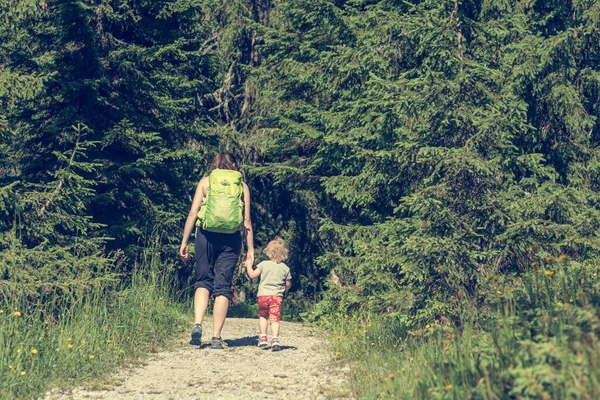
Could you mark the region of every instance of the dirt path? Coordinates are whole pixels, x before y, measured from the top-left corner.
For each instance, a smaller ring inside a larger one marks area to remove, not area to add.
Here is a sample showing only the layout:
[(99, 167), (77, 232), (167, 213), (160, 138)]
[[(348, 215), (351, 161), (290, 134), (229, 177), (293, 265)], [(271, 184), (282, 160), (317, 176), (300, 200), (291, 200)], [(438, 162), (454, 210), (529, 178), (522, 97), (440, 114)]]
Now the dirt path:
[(174, 351), (159, 353), (144, 366), (120, 373), (114, 380), (117, 384), (103, 390), (90, 391), (83, 389), (76, 389), (69, 393), (52, 393), (47, 396), (47, 400), (84, 399), (169, 399), (177, 400), (194, 399), (316, 399), (351, 398), (346, 381), (347, 370), (335, 364), (331, 354), (323, 340), (313, 329), (299, 324), (282, 322), (281, 329), (282, 351), (274, 352), (256, 348), (257, 320), (228, 318), (223, 331), (223, 337), (228, 346), (226, 350), (211, 350), (208, 345), (213, 328), (208, 320), (204, 325), (204, 332), (202, 347), (188, 345), (189, 338), (182, 339)]

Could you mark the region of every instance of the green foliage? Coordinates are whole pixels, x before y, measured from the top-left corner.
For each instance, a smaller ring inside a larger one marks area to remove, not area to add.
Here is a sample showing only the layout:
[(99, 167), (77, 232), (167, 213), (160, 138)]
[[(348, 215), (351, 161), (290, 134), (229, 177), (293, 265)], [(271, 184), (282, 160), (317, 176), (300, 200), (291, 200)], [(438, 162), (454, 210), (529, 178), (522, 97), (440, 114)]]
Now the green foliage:
[[(288, 242), (293, 277), (293, 319), (303, 306), (322, 300), (308, 319), (325, 321), (339, 315), (382, 315), (383, 324), (396, 323), (395, 336), (420, 329), (426, 323), (447, 318), (461, 326), (496, 318), (496, 291), (513, 293), (533, 311), (541, 307), (522, 293), (537, 285), (527, 270), (549, 257), (567, 256), (583, 266), (598, 258), (600, 102), (600, 3), (596, 0), (561, 2), (475, 0), (399, 2), (384, 0), (329, 1), (103, 0), (9, 0), (0, 4), (0, 248), (3, 260), (19, 259), (24, 271), (3, 267), (2, 292), (13, 295), (23, 280), (31, 303), (48, 295), (45, 288), (60, 287), (62, 301), (68, 305), (74, 276), (112, 286), (112, 274), (132, 269), (145, 241), (160, 226), (162, 259), (178, 265), (178, 286), (184, 288), (193, 269), (173, 259), (193, 190), (213, 154), (226, 149), (238, 155), (251, 190), (257, 250), (278, 234)], [(249, 299), (254, 288), (239, 270), (234, 283)], [(518, 326), (540, 320), (539, 314), (518, 311)], [(492, 335), (490, 327), (473, 326), (473, 332), (483, 329), (484, 342)], [(505, 378), (516, 388), (517, 377)], [(506, 364), (495, 371), (509, 371)]]
[(340, 361), (351, 360), (357, 364), (354, 380), (354, 393), (361, 398), (478, 398), (487, 399), (510, 398), (534, 399), (567, 398), (596, 398), (599, 392), (598, 349), (600, 284), (597, 265), (563, 261), (545, 261), (526, 272), (521, 285), (510, 282), (499, 276), (489, 277), (487, 285), (488, 294), (485, 306), (492, 309), (487, 319), (458, 325), (458, 320), (451, 321), (445, 318), (430, 321), (414, 330), (408, 331), (402, 329), (402, 325), (378, 314), (365, 315), (361, 318), (321, 317), (322, 324), (330, 330), (336, 355)]
[[(22, 215), (30, 227), (43, 220), (50, 226), (62, 225), (86, 235), (113, 238), (107, 245), (112, 249), (121, 249), (134, 260), (142, 236), (148, 235), (154, 225), (162, 224), (169, 240), (180, 233), (179, 221), (187, 205), (187, 195), (195, 183), (207, 151), (197, 151), (197, 143), (206, 139), (198, 125), (202, 122), (197, 99), (213, 89), (210, 76), (215, 73), (211, 56), (201, 46), (210, 32), (202, 23), (205, 14), (200, 6), (187, 1), (152, 2), (142, 5), (132, 2), (58, 0), (51, 2), (14, 2), (1, 10), (8, 23), (0, 32), (0, 63), (4, 66), (0, 72), (0, 147), (2, 155), (0, 180), (3, 186), (19, 183), (14, 196), (27, 204)], [(67, 175), (75, 172), (84, 186), (67, 193)], [(29, 246), (39, 243), (39, 235), (48, 238), (49, 232), (42, 231), (25, 234)], [(93, 219), (93, 225), (65, 220), (78, 212)], [(66, 207), (55, 222), (44, 211)], [(43, 203), (44, 196), (53, 199), (45, 208)], [(57, 196), (66, 198), (60, 206)]]
[[(149, 352), (156, 352), (177, 332), (181, 332), (185, 323), (182, 311), (173, 301), (173, 268), (166, 272), (156, 249), (147, 250), (130, 279), (121, 281), (118, 276), (107, 271), (112, 260), (105, 259), (105, 265), (95, 267), (89, 264), (103, 258), (96, 255), (81, 257), (78, 265), (75, 257), (58, 254), (57, 248), (49, 250), (38, 249), (27, 252), (11, 249), (2, 253), (0, 264), (3, 275), (9, 274), (10, 279), (2, 281), (0, 303), (0, 398), (36, 398), (43, 395), (50, 387), (69, 387), (85, 381), (96, 380), (128, 362), (133, 361)], [(55, 280), (47, 278), (49, 271), (60, 276)]]
[[(595, 178), (598, 95), (596, 78), (598, 50), (597, 12), (597, 2), (565, 4), (548, 7), (538, 3), (458, 2), (425, 1), (416, 3), (315, 1), (310, 3), (290, 1), (272, 5), (275, 18), (258, 22), (257, 43), (262, 60), (248, 78), (258, 90), (253, 106), (257, 113), (267, 109), (252, 130), (251, 137), (266, 143), (255, 157), (254, 177), (289, 192), (292, 200), (305, 191), (312, 197), (300, 198), (302, 211), (314, 221), (304, 240), (318, 240), (311, 257), (302, 261), (314, 264), (319, 287), (333, 276), (327, 293), (329, 312), (373, 311), (401, 315), (407, 327), (443, 315), (456, 315), (462, 294), (471, 300), (473, 314), (477, 312), (482, 277), (488, 273), (520, 275), (525, 268), (527, 248), (534, 245), (550, 255), (568, 254), (581, 260), (597, 257), (598, 201)], [(284, 220), (299, 218), (278, 210)]]

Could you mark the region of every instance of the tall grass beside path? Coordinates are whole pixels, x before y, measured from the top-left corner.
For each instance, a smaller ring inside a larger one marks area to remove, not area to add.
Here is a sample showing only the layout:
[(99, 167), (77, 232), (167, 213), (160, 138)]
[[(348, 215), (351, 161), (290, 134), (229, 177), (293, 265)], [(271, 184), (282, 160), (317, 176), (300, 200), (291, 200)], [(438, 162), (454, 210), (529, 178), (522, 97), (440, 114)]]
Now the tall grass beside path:
[[(87, 380), (94, 380), (147, 353), (157, 351), (176, 333), (187, 328), (182, 306), (173, 300), (173, 273), (161, 263), (158, 256), (149, 251), (127, 279), (109, 274), (88, 280), (71, 290), (56, 289), (37, 298), (23, 288), (21, 292), (12, 291), (10, 296), (3, 295), (0, 299), (0, 398), (15, 399), (39, 398), (51, 387), (68, 387)], [(19, 267), (17, 262), (13, 267)]]
[(382, 315), (342, 316), (322, 319), (321, 324), (329, 330), (335, 354), (340, 362), (349, 362), (354, 366), (353, 387), (357, 398), (377, 399), (600, 399), (600, 283), (597, 266), (593, 263), (580, 264), (574, 262), (550, 260), (535, 266), (518, 280), (510, 281), (502, 277), (490, 277), (480, 290), (488, 290), (487, 299), (478, 319), (465, 320), (461, 323), (444, 318), (432, 321), (414, 329), (409, 329)]

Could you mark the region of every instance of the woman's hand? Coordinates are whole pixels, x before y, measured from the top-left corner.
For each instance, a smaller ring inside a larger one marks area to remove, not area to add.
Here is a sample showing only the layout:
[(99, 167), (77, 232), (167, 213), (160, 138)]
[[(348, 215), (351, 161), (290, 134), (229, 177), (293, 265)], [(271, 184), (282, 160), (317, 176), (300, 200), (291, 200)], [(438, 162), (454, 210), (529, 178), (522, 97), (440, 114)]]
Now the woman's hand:
[(180, 255), (184, 261), (187, 261), (189, 255), (188, 248), (187, 244), (182, 243), (180, 249)]
[(244, 266), (245, 266), (247, 270), (252, 270), (253, 265), (254, 261), (254, 253), (253, 251), (247, 253), (245, 258), (244, 261)]

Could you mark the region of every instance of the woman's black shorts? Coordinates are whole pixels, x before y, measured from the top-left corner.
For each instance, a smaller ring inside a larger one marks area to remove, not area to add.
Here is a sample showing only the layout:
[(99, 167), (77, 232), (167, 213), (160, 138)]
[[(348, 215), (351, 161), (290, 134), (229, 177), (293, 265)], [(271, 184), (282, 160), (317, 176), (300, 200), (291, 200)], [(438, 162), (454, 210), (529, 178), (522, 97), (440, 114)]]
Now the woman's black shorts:
[(209, 232), (198, 228), (196, 231), (195, 244), (195, 254), (194, 258), (196, 267), (196, 281), (194, 285), (194, 289), (205, 288), (215, 297), (221, 295), (225, 296), (231, 300), (233, 296), (232, 281), (234, 272), (238, 262), (242, 244), (242, 238), (241, 233), (228, 234)]

